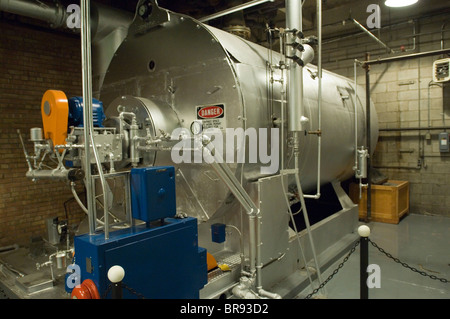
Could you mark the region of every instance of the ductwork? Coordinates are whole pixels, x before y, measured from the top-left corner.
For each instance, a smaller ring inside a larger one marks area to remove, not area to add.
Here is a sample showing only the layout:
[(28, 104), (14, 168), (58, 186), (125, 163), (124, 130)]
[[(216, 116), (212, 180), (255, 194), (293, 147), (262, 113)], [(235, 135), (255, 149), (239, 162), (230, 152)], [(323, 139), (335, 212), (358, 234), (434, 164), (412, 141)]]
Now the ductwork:
[[(94, 97), (98, 97), (98, 93), (102, 85), (104, 76), (111, 60), (114, 54), (128, 33), (128, 28), (133, 19), (134, 15), (130, 13), (96, 3), (91, 3), (91, 28), (92, 32), (91, 36), (92, 42), (92, 62), (94, 86)], [(0, 0), (0, 10), (6, 12), (47, 22), (53, 28), (67, 28), (67, 19), (72, 13), (71, 11), (67, 12), (67, 8), (61, 4), (57, 3), (53, 4), (46, 4), (39, 1), (23, 0)], [(79, 32), (80, 30), (75, 27), (74, 31)]]
[(64, 6), (57, 3), (51, 6), (37, 1), (32, 2), (27, 0), (0, 0), (0, 10), (11, 13), (48, 22), (51, 27), (58, 28), (65, 26), (66, 20), (68, 15)]

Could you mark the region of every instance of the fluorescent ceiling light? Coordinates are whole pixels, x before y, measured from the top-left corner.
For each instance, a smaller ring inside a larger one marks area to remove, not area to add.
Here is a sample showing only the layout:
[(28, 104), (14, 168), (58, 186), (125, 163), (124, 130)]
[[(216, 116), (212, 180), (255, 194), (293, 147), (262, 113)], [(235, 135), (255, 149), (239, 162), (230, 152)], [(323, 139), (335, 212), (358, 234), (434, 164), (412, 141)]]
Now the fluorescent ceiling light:
[(386, 6), (391, 7), (401, 7), (408, 6), (414, 4), (418, 2), (418, 0), (386, 0), (385, 3)]

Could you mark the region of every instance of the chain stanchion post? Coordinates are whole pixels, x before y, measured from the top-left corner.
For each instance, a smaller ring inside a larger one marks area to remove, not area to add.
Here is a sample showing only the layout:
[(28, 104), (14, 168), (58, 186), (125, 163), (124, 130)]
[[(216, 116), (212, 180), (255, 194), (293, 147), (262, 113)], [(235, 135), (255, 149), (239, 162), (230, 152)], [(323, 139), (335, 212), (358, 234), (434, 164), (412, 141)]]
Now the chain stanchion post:
[(114, 266), (109, 269), (109, 270), (107, 275), (112, 284), (111, 297), (113, 299), (122, 299), (122, 292), (123, 290), (122, 285), (122, 281), (125, 275), (125, 273), (124, 269), (120, 266)]
[(369, 262), (368, 260), (369, 258), (368, 245), (369, 241), (370, 229), (367, 225), (361, 225), (358, 229), (358, 233), (360, 236), (360, 299), (368, 299), (368, 286), (367, 284), (368, 274), (367, 270)]

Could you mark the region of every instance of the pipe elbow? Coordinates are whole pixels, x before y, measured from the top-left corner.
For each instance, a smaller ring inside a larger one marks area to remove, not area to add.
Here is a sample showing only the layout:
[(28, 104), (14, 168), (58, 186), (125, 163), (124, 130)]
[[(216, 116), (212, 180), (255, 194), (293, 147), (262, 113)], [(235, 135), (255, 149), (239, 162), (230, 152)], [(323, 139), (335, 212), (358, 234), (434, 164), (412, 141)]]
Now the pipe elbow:
[(272, 299), (282, 299), (280, 295), (276, 293), (269, 292), (261, 288), (259, 289), (258, 290), (258, 294), (261, 296), (266, 297)]

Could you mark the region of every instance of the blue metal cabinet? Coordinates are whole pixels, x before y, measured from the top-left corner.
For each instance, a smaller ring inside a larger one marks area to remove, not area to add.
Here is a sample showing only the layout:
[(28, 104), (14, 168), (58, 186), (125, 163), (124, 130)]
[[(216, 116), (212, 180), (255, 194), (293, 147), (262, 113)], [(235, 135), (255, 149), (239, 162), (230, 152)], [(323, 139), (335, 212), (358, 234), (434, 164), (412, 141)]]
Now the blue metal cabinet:
[[(111, 232), (108, 240), (104, 240), (104, 234), (79, 236), (75, 238), (75, 262), (81, 269), (81, 281), (91, 278), (97, 286), (102, 299), (110, 283), (107, 277), (108, 270), (115, 265), (119, 265), (124, 268), (125, 272), (123, 283), (145, 297), (153, 299), (194, 299), (199, 298), (199, 291), (207, 282), (206, 250), (198, 246), (197, 227), (197, 220), (193, 218), (177, 219), (167, 218), (164, 225), (152, 226), (148, 224)], [(136, 298), (139, 296), (124, 289), (122, 298)], [(111, 298), (110, 293), (105, 297)]]

